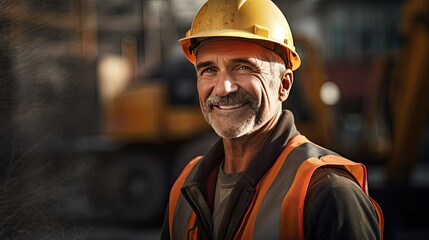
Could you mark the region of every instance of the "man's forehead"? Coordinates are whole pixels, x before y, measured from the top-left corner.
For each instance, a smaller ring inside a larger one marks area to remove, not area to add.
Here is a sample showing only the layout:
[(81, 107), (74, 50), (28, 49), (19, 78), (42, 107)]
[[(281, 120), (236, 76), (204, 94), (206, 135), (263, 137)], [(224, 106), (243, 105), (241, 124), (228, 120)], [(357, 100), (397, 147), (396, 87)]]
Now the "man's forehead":
[(199, 58), (211, 55), (212, 56), (216, 56), (253, 57), (258, 58), (262, 60), (270, 60), (270, 56), (273, 54), (267, 49), (255, 43), (233, 39), (224, 39), (222, 40), (214, 40), (216, 41), (208, 40), (207, 42), (203, 41), (198, 49), (196, 56), (197, 56), (197, 62)]

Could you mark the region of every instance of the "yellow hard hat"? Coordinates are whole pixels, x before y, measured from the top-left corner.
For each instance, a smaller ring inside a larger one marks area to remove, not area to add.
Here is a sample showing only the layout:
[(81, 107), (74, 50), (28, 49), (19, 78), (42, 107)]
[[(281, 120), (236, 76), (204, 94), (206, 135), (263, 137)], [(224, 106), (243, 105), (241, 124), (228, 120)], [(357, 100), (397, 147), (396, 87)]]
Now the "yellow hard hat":
[(195, 49), (201, 40), (214, 37), (230, 37), (243, 39), (254, 42), (269, 48), (279, 54), (286, 62), (290, 61), (292, 70), (296, 70), (300, 66), (301, 62), (300, 58), (296, 52), (291, 31), (288, 23), (285, 17), (279, 8), (270, 0), (208, 0), (197, 13), (194, 19), (190, 30), (186, 33), (186, 37), (179, 40), (183, 50), (189, 61), (195, 64)]

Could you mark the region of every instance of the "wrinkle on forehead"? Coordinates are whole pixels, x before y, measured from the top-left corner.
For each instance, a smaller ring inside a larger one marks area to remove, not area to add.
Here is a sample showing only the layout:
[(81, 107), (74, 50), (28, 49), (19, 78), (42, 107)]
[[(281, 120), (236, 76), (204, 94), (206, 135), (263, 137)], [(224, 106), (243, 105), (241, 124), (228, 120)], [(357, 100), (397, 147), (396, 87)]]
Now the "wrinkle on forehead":
[(232, 56), (237, 57), (237, 55), (243, 55), (242, 58), (255, 58), (260, 60), (269, 62), (272, 61), (277, 61), (277, 59), (273, 59), (274, 54), (269, 50), (257, 44), (246, 41), (234, 40), (222, 40), (218, 41), (213, 41), (206, 43), (203, 41), (201, 46), (198, 50), (196, 55), (198, 60), (199, 56), (208, 54), (212, 55)]

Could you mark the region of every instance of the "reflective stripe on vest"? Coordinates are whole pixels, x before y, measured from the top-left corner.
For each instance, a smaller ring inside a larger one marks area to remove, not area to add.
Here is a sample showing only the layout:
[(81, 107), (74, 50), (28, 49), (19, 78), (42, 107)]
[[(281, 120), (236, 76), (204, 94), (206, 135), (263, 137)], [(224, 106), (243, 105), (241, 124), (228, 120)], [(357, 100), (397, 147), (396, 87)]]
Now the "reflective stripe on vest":
[[(193, 226), (196, 218), (195, 213), (193, 213), (190, 207), (186, 202), (182, 195), (180, 190), (184, 184), (186, 184), (193, 176), (198, 168), (199, 167), (195, 167), (199, 161), (203, 157), (197, 157), (189, 162), (184, 169), (174, 184), (170, 192), (169, 205), (169, 223), (170, 239), (189, 239), (188, 232)], [(178, 219), (180, 221), (174, 221), (174, 225), (173, 222), (174, 219)], [(188, 219), (185, 222), (184, 219)]]
[[(366, 180), (366, 170), (363, 164), (353, 162), (338, 156), (334, 153), (310, 143), (305, 137), (300, 135), (290, 140), (283, 151), (270, 169), (264, 176), (257, 186), (255, 194), (237, 233), (235, 239), (304, 239), (304, 202), (308, 185), (312, 175), (317, 168), (328, 165), (337, 166), (344, 166), (358, 181), (359, 186), (367, 193)], [(180, 190), (187, 179), (193, 179), (199, 158), (189, 163), (177, 180), (173, 187), (170, 195), (169, 212), (170, 235), (172, 239), (188, 239), (188, 233), (195, 223), (195, 216), (192, 212), (190, 207), (180, 195)], [(375, 202), (371, 199), (376, 209), (379, 219), (381, 234), (383, 233), (383, 219), (381, 210)], [(196, 231), (192, 233), (191, 240), (196, 237)]]

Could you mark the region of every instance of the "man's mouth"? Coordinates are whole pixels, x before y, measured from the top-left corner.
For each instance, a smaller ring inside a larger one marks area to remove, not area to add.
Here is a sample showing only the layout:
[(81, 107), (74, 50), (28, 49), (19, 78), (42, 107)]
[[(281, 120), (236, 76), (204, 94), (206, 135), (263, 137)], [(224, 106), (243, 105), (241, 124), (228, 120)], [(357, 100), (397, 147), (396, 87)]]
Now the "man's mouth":
[(237, 103), (239, 104), (225, 105), (213, 105), (216, 107), (222, 110), (229, 110), (239, 108), (245, 105), (247, 103)]

